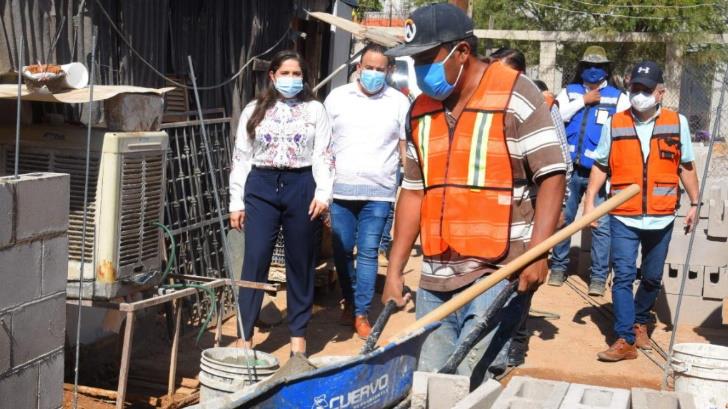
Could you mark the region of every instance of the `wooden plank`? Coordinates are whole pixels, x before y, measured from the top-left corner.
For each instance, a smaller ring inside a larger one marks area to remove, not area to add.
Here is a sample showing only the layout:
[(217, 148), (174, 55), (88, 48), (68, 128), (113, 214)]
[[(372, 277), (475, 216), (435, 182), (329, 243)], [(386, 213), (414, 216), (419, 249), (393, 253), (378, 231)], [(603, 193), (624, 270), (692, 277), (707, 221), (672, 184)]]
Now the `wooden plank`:
[[(131, 303), (121, 303), (119, 309), (122, 311), (136, 311), (147, 308), (181, 298), (189, 296), (201, 290), (194, 288), (185, 288), (187, 289), (177, 290), (173, 292), (159, 296)], [(210, 288), (218, 288), (227, 285), (227, 280), (223, 279), (218, 279), (201, 285)]]
[(135, 313), (132, 311), (127, 312), (127, 317), (124, 334), (122, 354), (118, 382), (116, 404), (116, 409), (124, 409), (124, 403), (127, 387), (127, 381), (129, 370), (130, 359), (133, 337), (133, 332)]
[(722, 313), (722, 324), (724, 325), (728, 325), (728, 298), (727, 298), (723, 300)]
[(171, 353), (168, 386), (168, 395), (170, 398), (173, 396), (175, 388), (175, 382), (177, 366), (180, 332), (181, 328), (182, 306), (182, 301), (174, 301), (175, 309), (175, 329)]
[[(262, 290), (267, 291), (277, 292), (280, 287), (280, 283), (261, 283), (244, 280), (232, 280), (237, 287), (258, 289)], [(209, 277), (188, 275), (174, 274), (170, 274), (170, 277), (175, 278), (188, 280), (193, 281), (208, 282), (216, 280), (216, 278)]]

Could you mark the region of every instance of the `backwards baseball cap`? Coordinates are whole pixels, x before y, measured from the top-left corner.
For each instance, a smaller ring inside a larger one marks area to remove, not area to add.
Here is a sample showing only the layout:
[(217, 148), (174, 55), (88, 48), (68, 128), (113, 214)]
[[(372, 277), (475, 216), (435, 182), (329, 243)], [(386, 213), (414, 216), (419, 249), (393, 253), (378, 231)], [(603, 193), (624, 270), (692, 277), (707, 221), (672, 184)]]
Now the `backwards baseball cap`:
[(654, 61), (642, 61), (633, 68), (630, 79), (630, 84), (641, 84), (651, 89), (655, 89), (656, 85), (664, 82), (662, 70), (660, 68)]
[(427, 51), (446, 43), (464, 39), (473, 35), (473, 22), (461, 9), (454, 5), (447, 3), (438, 3), (416, 9), (405, 22), (404, 29), (404, 35), (405, 43), (388, 50), (385, 54), (394, 57), (414, 55)]

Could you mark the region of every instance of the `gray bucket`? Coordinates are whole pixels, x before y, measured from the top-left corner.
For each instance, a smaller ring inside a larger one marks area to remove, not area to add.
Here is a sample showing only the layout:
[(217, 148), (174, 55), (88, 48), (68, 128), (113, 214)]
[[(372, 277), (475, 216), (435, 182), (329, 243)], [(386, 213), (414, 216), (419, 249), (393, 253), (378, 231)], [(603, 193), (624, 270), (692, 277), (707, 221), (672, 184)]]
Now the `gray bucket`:
[[(242, 348), (211, 348), (203, 351), (201, 357), (199, 378), (201, 386), (200, 391), (200, 399), (201, 403), (236, 392), (267, 378), (279, 369), (278, 359), (269, 354), (259, 351), (248, 351), (247, 356)], [(252, 374), (252, 383), (248, 379), (248, 369), (245, 362), (252, 355), (255, 365), (251, 365), (250, 370)]]

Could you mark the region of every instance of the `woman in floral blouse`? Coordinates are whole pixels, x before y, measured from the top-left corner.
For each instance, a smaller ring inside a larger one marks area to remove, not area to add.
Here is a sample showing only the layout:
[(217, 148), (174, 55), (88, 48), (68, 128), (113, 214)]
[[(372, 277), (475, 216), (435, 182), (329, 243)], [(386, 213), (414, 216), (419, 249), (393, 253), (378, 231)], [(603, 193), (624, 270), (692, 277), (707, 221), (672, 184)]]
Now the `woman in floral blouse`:
[[(314, 270), (317, 259), (317, 239), (320, 235), (322, 213), (326, 211), (331, 199), (333, 180), (333, 160), (330, 148), (331, 127), (323, 105), (315, 100), (309, 84), (305, 61), (294, 51), (282, 51), (273, 58), (270, 66), (268, 86), (259, 97), (243, 110), (237, 131), (232, 170), (230, 176), (230, 220), (232, 229), (244, 229), (246, 242), (242, 276), (244, 280), (266, 282), (278, 231), (282, 224), (285, 244), (285, 257), (287, 288), (287, 312), (291, 341), (291, 353), (306, 353), (305, 331), (312, 311), (314, 286)], [(263, 292), (241, 287), (239, 294), (239, 304), (242, 317), (246, 346), (252, 347), (253, 328), (261, 308)]]

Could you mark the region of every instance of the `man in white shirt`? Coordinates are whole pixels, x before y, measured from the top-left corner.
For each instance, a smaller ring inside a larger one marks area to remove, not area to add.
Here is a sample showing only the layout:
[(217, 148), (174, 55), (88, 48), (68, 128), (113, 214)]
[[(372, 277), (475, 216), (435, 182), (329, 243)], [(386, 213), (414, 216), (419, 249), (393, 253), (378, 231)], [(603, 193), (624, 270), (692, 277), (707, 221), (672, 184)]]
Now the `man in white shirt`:
[[(378, 265), (377, 261), (378, 251), (386, 220), (397, 191), (396, 174), (405, 146), (405, 135), (404, 128), (410, 101), (400, 92), (386, 84), (386, 79), (392, 69), (394, 60), (384, 55), (385, 48), (371, 43), (363, 51), (356, 81), (333, 90), (327, 98), (324, 104), (333, 124), (332, 148), (335, 159), (334, 201), (331, 208), (334, 256), (345, 304), (342, 320), (348, 324), (352, 324), (359, 338), (367, 338), (371, 329), (368, 319), (368, 311), (373, 297)], [(356, 267), (353, 254), (354, 246), (357, 250)]]
[[(601, 134), (602, 127), (611, 116), (629, 108), (629, 102), (625, 94), (609, 83), (609, 77), (611, 65), (604, 49), (599, 46), (588, 46), (585, 51), (577, 67), (577, 73), (572, 83), (568, 84), (557, 97), (560, 114), (564, 121), (568, 146), (573, 164), (573, 172), (568, 181), (567, 190), (569, 194), (564, 207), (563, 215), (565, 225), (574, 221), (580, 203), (585, 192), (595, 155), (595, 150)], [(609, 242), (608, 216), (604, 216), (598, 228), (592, 229), (591, 266), (589, 288), (589, 295), (600, 296), (604, 293), (609, 270)], [(551, 273), (548, 284), (558, 286), (562, 285), (566, 277), (571, 240), (567, 239), (554, 247), (551, 258)], [(598, 205), (606, 199), (606, 190), (602, 188), (596, 198)]]

